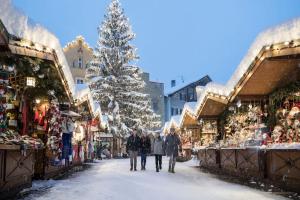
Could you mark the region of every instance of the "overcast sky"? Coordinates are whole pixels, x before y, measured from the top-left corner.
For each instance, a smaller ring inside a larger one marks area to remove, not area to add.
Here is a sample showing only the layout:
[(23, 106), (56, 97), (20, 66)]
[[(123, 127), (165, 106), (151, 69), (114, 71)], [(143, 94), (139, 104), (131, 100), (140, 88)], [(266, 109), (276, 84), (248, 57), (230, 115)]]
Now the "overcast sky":
[[(171, 79), (177, 79), (183, 76), (186, 81), (195, 80), (207, 74), (215, 81), (221, 83), (226, 83), (248, 50), (258, 33), (268, 28), (300, 16), (300, 0), (188, 0), (120, 0), (125, 10), (125, 14), (129, 17), (133, 30), (137, 35), (134, 43), (141, 58), (138, 64), (145, 71), (150, 72), (152, 80), (164, 82), (169, 85)], [(13, 0), (14, 4), (34, 21), (46, 27), (58, 37), (63, 47), (78, 35), (82, 35), (91, 46), (95, 47), (98, 36), (97, 29), (103, 19), (109, 0)]]

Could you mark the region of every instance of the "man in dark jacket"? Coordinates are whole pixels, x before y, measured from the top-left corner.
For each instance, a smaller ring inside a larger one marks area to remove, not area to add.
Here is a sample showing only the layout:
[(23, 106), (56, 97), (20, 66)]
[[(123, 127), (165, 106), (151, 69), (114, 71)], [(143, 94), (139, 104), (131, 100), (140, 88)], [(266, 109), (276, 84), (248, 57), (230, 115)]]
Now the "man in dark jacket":
[(138, 152), (140, 145), (140, 139), (138, 135), (137, 134), (137, 130), (133, 130), (131, 135), (128, 139), (127, 142), (126, 149), (129, 154), (130, 158), (130, 171), (132, 171), (134, 166), (134, 171), (137, 171), (137, 158)]
[(180, 139), (176, 133), (174, 128), (172, 128), (171, 127), (170, 132), (167, 136), (165, 141), (166, 153), (169, 158), (169, 169), (168, 171), (172, 173), (175, 173), (174, 169), (175, 167), (176, 160), (178, 156), (178, 152), (180, 148), (181, 150), (180, 146), (181, 144)]
[(146, 170), (146, 164), (147, 154), (150, 153), (151, 147), (151, 143), (150, 139), (145, 132), (144, 134), (143, 132), (141, 139), (140, 147), (141, 159), (141, 170)]

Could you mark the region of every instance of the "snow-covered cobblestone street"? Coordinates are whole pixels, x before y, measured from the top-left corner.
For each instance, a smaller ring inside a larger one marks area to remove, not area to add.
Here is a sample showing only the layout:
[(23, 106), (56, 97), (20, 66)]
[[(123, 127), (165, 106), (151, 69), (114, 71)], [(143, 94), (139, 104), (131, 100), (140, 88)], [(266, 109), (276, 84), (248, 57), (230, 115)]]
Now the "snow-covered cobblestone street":
[[(248, 187), (230, 183), (219, 180), (208, 174), (202, 173), (199, 168), (191, 167), (197, 165), (196, 161), (191, 161), (187, 163), (177, 163), (176, 170), (176, 174), (171, 174), (167, 172), (167, 160), (164, 159), (163, 169), (160, 173), (155, 172), (154, 161), (154, 157), (149, 157), (147, 161), (147, 171), (129, 172), (129, 159), (99, 161), (99, 163), (95, 163), (90, 169), (80, 172), (65, 180), (51, 181), (42, 181), (34, 182), (33, 188), (34, 192), (24, 199), (55, 200), (80, 200), (78, 199), (90, 200), (94, 199), (101, 200), (164, 200), (168, 199), (177, 200), (197, 200), (201, 199), (206, 200), (243, 200), (241, 199), (250, 200), (284, 199), (283, 197), (253, 189)], [(44, 192), (35, 192), (44, 188), (49, 188)]]

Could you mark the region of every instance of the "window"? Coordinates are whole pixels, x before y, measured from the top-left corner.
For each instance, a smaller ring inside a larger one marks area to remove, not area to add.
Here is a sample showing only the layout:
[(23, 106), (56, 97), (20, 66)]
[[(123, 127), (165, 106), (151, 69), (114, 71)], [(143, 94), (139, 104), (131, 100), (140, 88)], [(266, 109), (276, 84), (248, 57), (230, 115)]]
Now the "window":
[(180, 114), (182, 114), (183, 109), (180, 109)]
[(81, 78), (76, 78), (76, 84), (83, 84), (84, 82), (85, 81)]
[(180, 100), (183, 100), (183, 96), (181, 92), (179, 95), (180, 95)]
[(174, 114), (174, 108), (171, 108), (171, 116), (175, 115)]
[(72, 67), (75, 68), (76, 67), (75, 64), (75, 59), (72, 64)]
[(188, 99), (186, 100), (190, 101), (194, 100), (194, 89), (192, 88), (188, 88)]
[(178, 110), (180, 109), (175, 109), (175, 115), (178, 115)]
[(81, 68), (83, 67), (82, 58), (79, 58), (78, 61), (78, 67)]

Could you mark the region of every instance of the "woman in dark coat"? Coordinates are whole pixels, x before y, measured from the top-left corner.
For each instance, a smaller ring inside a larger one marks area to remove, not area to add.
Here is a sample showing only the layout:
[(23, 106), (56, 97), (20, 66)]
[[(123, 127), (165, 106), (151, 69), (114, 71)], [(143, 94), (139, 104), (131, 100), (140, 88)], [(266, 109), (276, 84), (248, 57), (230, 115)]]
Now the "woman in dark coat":
[(146, 164), (147, 154), (150, 153), (151, 147), (151, 143), (150, 138), (146, 135), (148, 134), (144, 133), (143, 134), (140, 141), (140, 145), (141, 161), (141, 170), (146, 170)]

